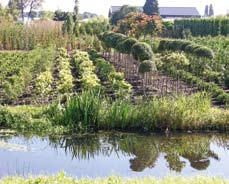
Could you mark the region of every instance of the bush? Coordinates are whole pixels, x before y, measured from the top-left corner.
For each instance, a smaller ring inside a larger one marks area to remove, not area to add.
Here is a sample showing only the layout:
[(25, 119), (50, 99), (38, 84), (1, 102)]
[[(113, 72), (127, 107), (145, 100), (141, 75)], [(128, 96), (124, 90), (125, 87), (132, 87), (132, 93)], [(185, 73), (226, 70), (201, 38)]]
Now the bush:
[(119, 48), (118, 51), (120, 51), (122, 53), (126, 54), (130, 54), (131, 52), (131, 50), (132, 46), (138, 42), (135, 38), (130, 38), (126, 39), (123, 41), (119, 43), (118, 48)]
[(182, 40), (161, 40), (158, 47), (159, 51), (171, 50), (172, 51), (184, 51), (182, 52), (193, 54), (200, 57), (206, 57), (212, 59), (214, 56), (214, 54), (212, 50), (206, 47), (199, 45), (196, 44), (190, 41)]
[(142, 62), (139, 67), (139, 73), (143, 74), (147, 72), (153, 72), (157, 70), (155, 62), (154, 62), (150, 60), (146, 60)]
[(147, 44), (143, 42), (139, 42), (135, 44), (134, 44), (131, 49), (131, 52), (135, 60), (137, 60), (141, 62), (145, 60), (152, 60), (153, 56), (153, 53), (151, 47)]

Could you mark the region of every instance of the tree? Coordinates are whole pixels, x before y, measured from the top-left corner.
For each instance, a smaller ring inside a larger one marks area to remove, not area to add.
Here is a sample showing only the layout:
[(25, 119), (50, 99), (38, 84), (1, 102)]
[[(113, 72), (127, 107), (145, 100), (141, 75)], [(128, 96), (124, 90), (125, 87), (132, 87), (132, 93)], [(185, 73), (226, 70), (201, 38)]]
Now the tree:
[(207, 4), (205, 7), (205, 14), (204, 12), (205, 17), (209, 17), (209, 8)]
[(161, 22), (160, 17), (156, 15), (150, 16), (147, 15), (143, 13), (129, 13), (126, 18), (119, 21), (117, 26), (115, 27), (115, 31), (130, 36), (134, 36), (132, 37), (138, 38), (141, 36), (151, 35), (151, 37), (154, 33), (156, 35), (161, 29)]
[(21, 12), (21, 16), (23, 23), (24, 21), (24, 11), (28, 6), (30, 2), (30, 0), (13, 0), (11, 1), (16, 1), (18, 10)]
[(33, 17), (30, 15), (32, 15), (32, 11), (33, 13), (35, 9), (36, 10), (40, 8), (42, 6), (43, 0), (29, 0), (29, 8), (28, 19)]
[(17, 1), (13, 0), (9, 0), (7, 7), (8, 12), (11, 16), (12, 14), (12, 16), (15, 21), (18, 20), (18, 17), (20, 13), (19, 12)]
[(68, 13), (66, 12), (64, 12), (60, 10), (56, 10), (54, 13), (54, 17), (53, 20), (58, 21), (65, 21), (67, 19)]
[(64, 23), (62, 28), (63, 30), (64, 35), (66, 33), (68, 33), (70, 35), (72, 35), (74, 30), (74, 24), (73, 17), (71, 13), (68, 13), (67, 18)]
[(77, 0), (75, 0), (74, 13), (74, 22), (79, 22), (79, 1)]
[(145, 4), (143, 8), (145, 14), (150, 15), (159, 15), (158, 1), (156, 0), (146, 0)]
[(210, 4), (209, 11), (209, 17), (210, 17), (214, 16), (214, 13), (213, 6), (214, 5)]
[(131, 6), (127, 5), (123, 5), (125, 6), (122, 6), (120, 10), (113, 13), (111, 17), (111, 24), (113, 25), (117, 25), (118, 21), (123, 19), (127, 17), (126, 16), (130, 13), (137, 12), (139, 12), (139, 9), (136, 7)]
[(0, 20), (1, 18), (4, 14), (5, 11), (4, 8), (0, 2)]

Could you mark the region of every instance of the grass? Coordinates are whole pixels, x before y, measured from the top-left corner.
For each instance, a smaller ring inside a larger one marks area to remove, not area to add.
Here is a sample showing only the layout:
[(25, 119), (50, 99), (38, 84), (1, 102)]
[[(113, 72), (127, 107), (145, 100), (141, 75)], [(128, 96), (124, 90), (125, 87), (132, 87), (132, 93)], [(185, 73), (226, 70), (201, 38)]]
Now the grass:
[(67, 103), (62, 105), (57, 103), (49, 107), (17, 106), (19, 107), (0, 107), (0, 127), (8, 128), (20, 131), (27, 131), (47, 133), (55, 132), (60, 133), (72, 132), (76, 133), (83, 132), (96, 132), (99, 130), (112, 130), (142, 132), (164, 132), (165, 130), (176, 131), (197, 131), (199, 132), (208, 130), (225, 131), (229, 131), (229, 111), (211, 107), (210, 96), (204, 93), (199, 93), (189, 96), (185, 96), (158, 98), (154, 98), (134, 104), (129, 100), (112, 100), (99, 95), (98, 93), (88, 92), (84, 92), (80, 95), (77, 95), (67, 100)]
[(135, 104), (128, 100), (118, 100), (114, 101), (89, 92), (85, 92), (80, 96), (76, 96), (71, 99), (63, 109), (62, 112), (57, 115), (60, 125), (69, 126), (73, 130), (78, 129), (76, 130), (86, 131), (90, 130), (94, 131), (101, 130), (110, 130), (133, 131), (148, 131), (146, 132), (164, 131), (167, 129), (174, 131), (201, 130), (212, 130), (225, 131), (229, 130), (229, 111), (211, 107), (210, 96), (204, 93), (199, 93), (188, 96), (180, 96), (176, 98), (172, 97), (160, 98), (154, 98)]
[(47, 107), (26, 106), (12, 106), (14, 107), (9, 106), (5, 107), (3, 106), (1, 107), (0, 108), (0, 128), (7, 129), (15, 130), (19, 132), (32, 132), (36, 133), (40, 135), (45, 135), (55, 133), (63, 133), (67, 130), (62, 126), (59, 126), (52, 123), (48, 116), (46, 115), (47, 111)]
[(64, 173), (61, 173), (55, 176), (45, 176), (35, 177), (37, 178), (31, 177), (27, 178), (17, 177), (7, 178), (0, 180), (0, 184), (26, 184), (24, 183), (33, 184), (45, 184), (49, 183), (50, 184), (54, 183), (69, 184), (122, 184), (173, 184), (184, 184), (182, 183), (191, 184), (228, 184), (229, 182), (229, 181), (221, 178), (209, 177), (195, 177), (191, 178), (177, 177), (166, 177), (162, 179), (151, 178), (131, 179), (126, 179), (114, 176), (108, 177), (110, 178), (98, 179), (93, 179), (87, 178), (79, 179), (75, 179), (71, 177), (67, 177)]

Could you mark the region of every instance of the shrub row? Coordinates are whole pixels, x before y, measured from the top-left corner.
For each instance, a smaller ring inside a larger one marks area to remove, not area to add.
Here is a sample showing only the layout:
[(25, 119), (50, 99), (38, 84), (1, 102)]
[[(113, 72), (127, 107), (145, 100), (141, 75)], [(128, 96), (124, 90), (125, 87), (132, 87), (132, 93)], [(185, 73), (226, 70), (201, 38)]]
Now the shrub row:
[(211, 59), (214, 58), (214, 54), (212, 50), (204, 46), (198, 45), (190, 41), (184, 40), (165, 40), (165, 39), (160, 41), (158, 49), (161, 51), (167, 50), (176, 51), (184, 51), (186, 53), (192, 54), (201, 57), (206, 57)]
[(110, 48), (115, 49), (119, 52), (121, 53), (128, 54), (132, 54), (134, 58), (135, 59), (141, 62), (145, 60), (152, 60), (153, 58), (153, 53), (151, 47), (147, 43), (141, 42), (133, 38), (127, 37), (124, 35), (119, 33), (111, 32), (106, 32), (101, 35), (100, 36), (101, 41), (103, 42), (106, 47), (110, 49)]
[(194, 76), (190, 73), (183, 70), (178, 70), (174, 67), (169, 67), (171, 68), (167, 68), (167, 70), (172, 76), (177, 78), (178, 77), (185, 82), (191, 85), (196, 85), (202, 90), (206, 90), (206, 91), (211, 93), (212, 97), (216, 98), (216, 100), (220, 103), (225, 104), (229, 104), (229, 94), (228, 94), (221, 88), (217, 85), (218, 84), (206, 82), (195, 76)]
[(74, 66), (75, 64), (76, 69), (77, 69), (80, 76), (80, 78), (79, 80), (82, 85), (83, 89), (91, 89), (100, 87), (100, 81), (95, 72), (95, 67), (92, 61), (91, 61), (87, 52), (79, 51), (80, 50), (75, 50), (73, 56)]
[(68, 54), (66, 49), (62, 48), (59, 48), (57, 52), (57, 55), (56, 60), (58, 65), (59, 75), (59, 80), (57, 86), (58, 91), (62, 94), (71, 92), (74, 86), (73, 83), (73, 79), (74, 81), (71, 71), (70, 62), (70, 58)]
[(193, 36), (206, 36), (210, 35), (213, 36), (222, 35), (227, 36), (229, 33), (229, 18), (205, 18), (207, 19), (199, 18), (193, 18), (189, 19), (178, 19), (174, 21), (174, 26), (175, 30), (178, 35), (182, 35), (182, 34), (185, 29), (189, 29), (191, 32)]
[(125, 81), (123, 73), (116, 72), (114, 67), (111, 63), (107, 61), (102, 57), (94, 50), (90, 50), (89, 52), (90, 58), (94, 63), (96, 67), (96, 69), (101, 78), (101, 80), (105, 81), (112, 92), (114, 92), (115, 96), (118, 97), (128, 97), (131, 92), (132, 87), (129, 83)]

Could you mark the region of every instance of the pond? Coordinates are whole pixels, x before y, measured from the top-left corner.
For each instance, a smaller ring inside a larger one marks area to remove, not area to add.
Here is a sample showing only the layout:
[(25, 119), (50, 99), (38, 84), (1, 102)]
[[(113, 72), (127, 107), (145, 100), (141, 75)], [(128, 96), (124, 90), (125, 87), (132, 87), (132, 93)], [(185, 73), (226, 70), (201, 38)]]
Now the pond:
[(220, 176), (229, 179), (229, 135), (223, 134), (177, 134), (169, 136), (159, 135), (147, 135), (119, 133), (103, 133), (80, 136), (66, 136), (64, 137), (52, 136), (41, 138), (42, 137), (23, 135), (11, 135), (0, 133), (0, 177), (16, 175), (20, 175), (25, 176), (29, 174), (35, 175), (44, 174), (55, 174), (64, 171), (68, 175), (76, 177), (104, 177), (114, 175), (129, 177), (139, 177), (148, 176), (161, 177), (169, 175), (189, 176), (200, 175)]

